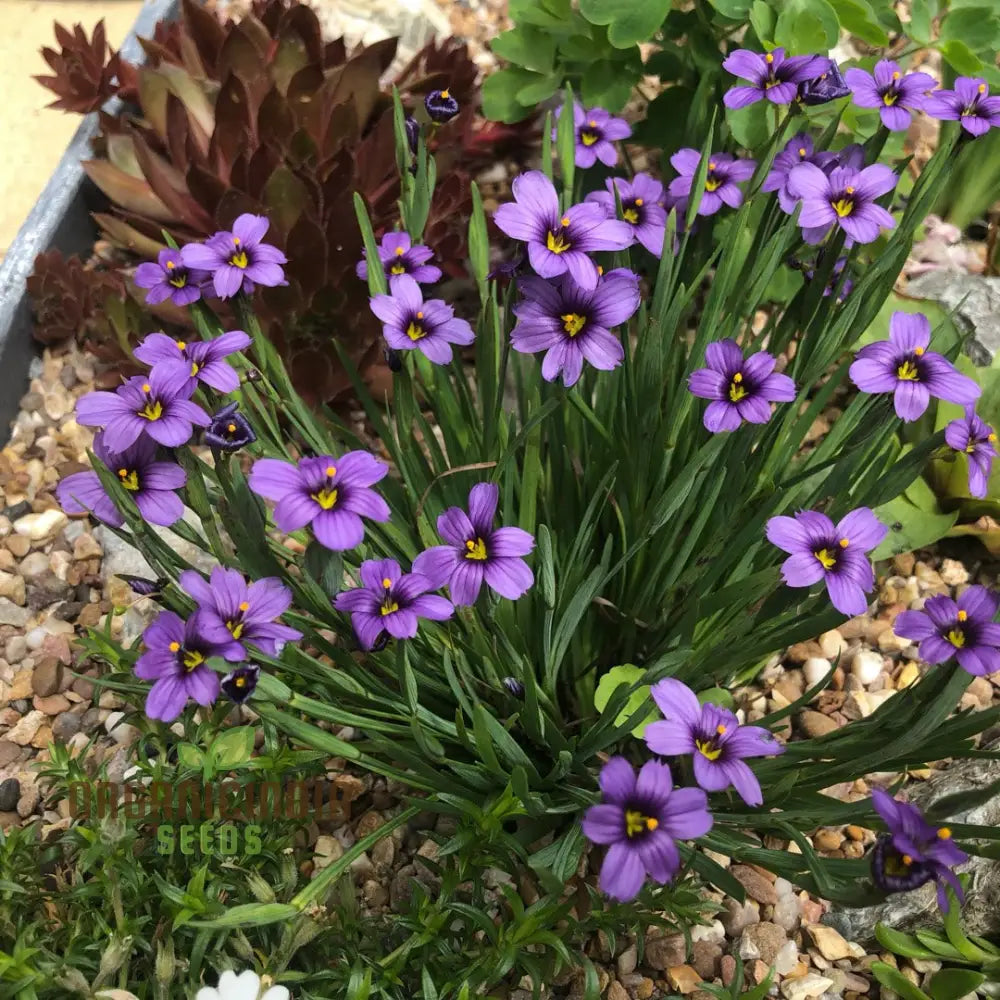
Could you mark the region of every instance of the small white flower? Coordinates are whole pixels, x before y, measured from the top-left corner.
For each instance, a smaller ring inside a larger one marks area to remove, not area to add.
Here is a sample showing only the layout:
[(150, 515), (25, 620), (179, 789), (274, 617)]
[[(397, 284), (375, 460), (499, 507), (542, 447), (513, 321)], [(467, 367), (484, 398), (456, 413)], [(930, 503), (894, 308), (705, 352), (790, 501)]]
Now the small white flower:
[[(203, 987), (196, 993), (195, 1000), (290, 1000), (289, 990), (283, 986), (270, 986), (270, 977), (265, 977), (263, 984), (261, 979), (255, 972), (247, 970), (237, 975), (232, 971), (226, 971), (221, 974), (217, 987)], [(268, 987), (265, 992), (261, 993), (262, 987)]]

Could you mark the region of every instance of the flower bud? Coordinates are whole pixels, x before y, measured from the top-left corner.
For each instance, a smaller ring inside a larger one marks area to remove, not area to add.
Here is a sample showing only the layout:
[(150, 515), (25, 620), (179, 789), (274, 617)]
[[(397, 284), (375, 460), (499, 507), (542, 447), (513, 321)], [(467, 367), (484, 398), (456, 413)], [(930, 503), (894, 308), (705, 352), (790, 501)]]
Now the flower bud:
[(232, 402), (223, 407), (213, 415), (211, 423), (204, 433), (204, 443), (220, 451), (233, 452), (256, 441), (256, 435), (246, 417), (238, 411), (238, 402)]
[(798, 98), (801, 103), (810, 106), (818, 106), (849, 95), (851, 91), (835, 62), (831, 60), (827, 71), (815, 79), (803, 81), (799, 87)]
[(446, 123), (456, 116), (460, 110), (458, 102), (447, 89), (430, 91), (426, 96), (424, 103), (428, 115), (432, 121), (438, 124)]
[(221, 690), (226, 697), (236, 704), (240, 705), (245, 703), (253, 693), (257, 685), (260, 673), (260, 667), (254, 664), (247, 663), (239, 666), (225, 675), (221, 682)]
[(99, 967), (98, 979), (103, 982), (115, 974), (122, 967), (132, 951), (132, 936), (119, 937), (112, 934), (110, 942), (102, 954)]
[(173, 981), (176, 969), (175, 953), (172, 938), (168, 937), (165, 942), (160, 942), (157, 947), (157, 952), (154, 967), (154, 972), (157, 982), (166, 987)]

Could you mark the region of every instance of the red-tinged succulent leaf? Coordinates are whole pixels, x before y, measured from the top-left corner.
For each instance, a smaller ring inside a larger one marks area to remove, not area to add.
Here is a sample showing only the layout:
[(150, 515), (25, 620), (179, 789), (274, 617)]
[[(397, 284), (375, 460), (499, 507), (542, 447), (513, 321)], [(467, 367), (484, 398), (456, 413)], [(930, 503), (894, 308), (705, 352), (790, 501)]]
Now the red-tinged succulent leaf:
[(118, 93), (119, 57), (108, 47), (103, 19), (95, 27), (92, 37), (89, 41), (81, 24), (75, 25), (72, 34), (60, 24), (55, 24), (55, 34), (61, 50), (44, 47), (41, 54), (53, 72), (54, 76), (35, 76), (35, 80), (55, 94), (57, 98), (49, 107), (82, 114), (97, 110), (111, 97)]
[(328, 245), (325, 233), (321, 227), (306, 216), (301, 216), (289, 231), (286, 243), (286, 255), (302, 262), (301, 266), (296, 269), (299, 284), (306, 296), (311, 298), (324, 284), (328, 268), (327, 254), (339, 252)]
[(138, 97), (142, 107), (144, 118), (161, 139), (165, 139), (167, 135), (167, 102), (172, 90), (166, 76), (156, 70), (145, 69), (138, 76)]
[(212, 218), (183, 188), (183, 176), (172, 166), (150, 150), (139, 134), (135, 133), (132, 138), (137, 160), (153, 192), (167, 208), (173, 217), (183, 224), (197, 231), (203, 231), (212, 227)]
[(115, 167), (109, 161), (89, 160), (81, 163), (85, 172), (104, 194), (114, 202), (129, 211), (135, 212), (159, 221), (168, 222), (173, 219), (173, 215), (147, 182), (129, 175)]
[[(310, 201), (309, 193), (303, 181), (284, 165), (280, 165), (271, 172), (262, 188), (262, 199), (266, 213), (274, 226), (283, 233), (290, 233), (305, 212)], [(320, 260), (325, 257), (325, 238), (320, 230), (319, 246)], [(258, 153), (266, 152), (263, 148)], [(325, 260), (323, 266), (325, 271)]]
[(215, 112), (203, 85), (187, 73), (182, 67), (166, 64), (160, 67), (159, 73), (166, 80), (170, 90), (184, 105), (193, 121), (205, 136), (210, 135), (215, 126)]
[(262, 103), (258, 112), (257, 127), (258, 134), (267, 138), (267, 143), (287, 148), (297, 127), (294, 115), (281, 91), (275, 86), (268, 93)]
[(183, 12), (183, 23), (187, 29), (187, 35), (195, 45), (206, 72), (210, 78), (216, 78), (219, 56), (226, 37), (226, 30), (215, 15), (197, 0), (184, 0), (182, 8)]
[(167, 245), (162, 241), (144, 234), (123, 220), (112, 215), (104, 213), (96, 213), (92, 216), (102, 230), (105, 236), (122, 249), (127, 250), (144, 259), (154, 258), (161, 249), (165, 249)]

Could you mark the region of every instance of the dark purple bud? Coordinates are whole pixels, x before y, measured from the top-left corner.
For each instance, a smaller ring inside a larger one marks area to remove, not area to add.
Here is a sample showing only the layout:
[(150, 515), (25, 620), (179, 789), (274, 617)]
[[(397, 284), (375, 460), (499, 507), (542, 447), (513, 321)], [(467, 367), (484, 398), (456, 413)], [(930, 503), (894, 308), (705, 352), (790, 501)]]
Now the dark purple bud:
[(376, 653), (384, 650), (387, 646), (391, 637), (387, 631), (383, 630), (376, 639), (370, 650), (370, 652)]
[(426, 111), (433, 122), (440, 124), (446, 123), (456, 116), (460, 109), (457, 101), (446, 88), (445, 90), (435, 90), (428, 93), (424, 102)]
[(418, 142), (420, 131), (420, 126), (416, 119), (411, 115), (407, 115), (404, 120), (405, 130), (408, 144), (411, 152), (416, 156), (418, 149)]
[(204, 433), (204, 442), (214, 449), (227, 452), (233, 452), (256, 441), (256, 436), (245, 416), (238, 412), (238, 402), (232, 402), (223, 407), (213, 415), (211, 423)]
[(522, 250), (510, 258), (499, 262), (496, 267), (487, 274), (487, 280), (510, 280), (519, 274), (520, 270), (527, 260), (527, 256)]
[(386, 345), (383, 350), (385, 360), (389, 368), (392, 372), (397, 373), (402, 370), (402, 362), (400, 354), (398, 351)]
[(502, 679), (502, 682), (504, 686), (511, 695), (517, 698), (523, 697), (524, 693), (524, 685), (515, 677), (509, 676)]
[(934, 863), (916, 860), (900, 854), (892, 844), (893, 834), (883, 833), (878, 836), (871, 856), (872, 876), (876, 886), (887, 892), (898, 892), (911, 891), (936, 878), (937, 868)]
[(256, 688), (260, 674), (260, 667), (254, 664), (243, 664), (226, 674), (221, 681), (221, 690), (229, 700), (239, 705), (245, 703), (253, 693)]
[(128, 583), (132, 590), (137, 594), (143, 597), (149, 597), (154, 598), (160, 595), (169, 582), (167, 579), (163, 578), (153, 581), (142, 577), (125, 574), (117, 574), (118, 577)]
[(801, 103), (810, 106), (818, 106), (850, 95), (851, 91), (847, 84), (836, 63), (831, 60), (827, 71), (817, 77), (810, 80), (803, 81), (799, 86), (798, 98)]

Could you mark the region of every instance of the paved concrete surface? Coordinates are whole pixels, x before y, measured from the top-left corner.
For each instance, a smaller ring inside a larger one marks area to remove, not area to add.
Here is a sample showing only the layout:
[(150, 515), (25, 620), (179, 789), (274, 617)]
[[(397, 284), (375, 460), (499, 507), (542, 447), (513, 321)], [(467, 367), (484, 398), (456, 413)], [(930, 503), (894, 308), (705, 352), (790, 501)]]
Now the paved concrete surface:
[(83, 24), (89, 37), (96, 23), (104, 17), (110, 44), (116, 48), (127, 34), (141, 7), (141, 0), (0, 0), (0, 23), (5, 27), (0, 36), (0, 133), (0, 256), (5, 252), (47, 181), (80, 120), (80, 116), (44, 108), (55, 96), (33, 80), (31, 76), (50, 72), (39, 51), (43, 45), (54, 46), (53, 22), (58, 21), (69, 27), (77, 23)]

